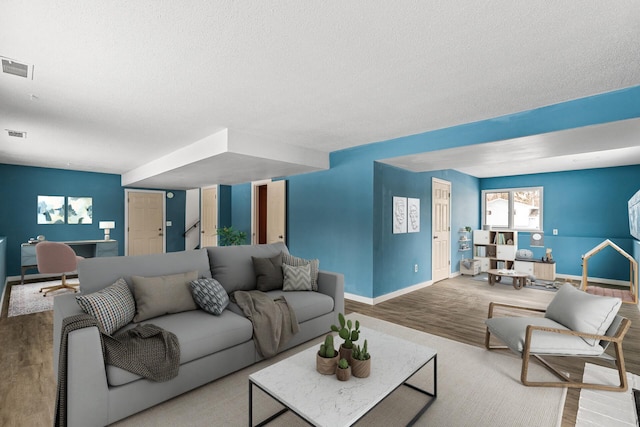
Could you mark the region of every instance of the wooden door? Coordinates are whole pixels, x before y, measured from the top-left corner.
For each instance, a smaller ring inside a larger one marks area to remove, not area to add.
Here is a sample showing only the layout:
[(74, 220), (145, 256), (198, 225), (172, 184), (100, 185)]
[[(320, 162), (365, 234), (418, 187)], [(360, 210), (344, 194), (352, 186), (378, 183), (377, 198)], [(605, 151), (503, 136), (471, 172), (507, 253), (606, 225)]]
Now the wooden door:
[(165, 231), (164, 220), (165, 216), (164, 209), (164, 192), (140, 191), (127, 191), (127, 221), (128, 225), (127, 234), (127, 255), (141, 255), (161, 253), (165, 252)]
[(448, 278), (450, 273), (450, 205), (451, 183), (433, 178), (432, 181), (432, 235), (433, 239), (432, 250), (432, 281), (435, 282)]
[(253, 244), (260, 244), (279, 242), (286, 242), (286, 181), (282, 180), (273, 182), (264, 182), (254, 183), (253, 190), (254, 194), (253, 205)]
[(266, 233), (267, 243), (281, 242), (285, 242), (286, 232), (286, 180), (271, 182), (267, 184), (267, 218)]
[(201, 232), (200, 247), (214, 246), (218, 246), (218, 236), (217, 236), (218, 220), (217, 186), (210, 187), (201, 189)]

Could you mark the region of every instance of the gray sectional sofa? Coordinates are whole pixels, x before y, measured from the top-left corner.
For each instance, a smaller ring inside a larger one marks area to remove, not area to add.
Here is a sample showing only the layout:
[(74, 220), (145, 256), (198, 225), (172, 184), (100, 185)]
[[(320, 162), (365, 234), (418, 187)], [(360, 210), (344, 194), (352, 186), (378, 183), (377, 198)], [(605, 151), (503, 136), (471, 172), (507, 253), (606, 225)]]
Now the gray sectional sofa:
[[(178, 376), (166, 382), (153, 382), (119, 368), (104, 364), (98, 329), (93, 327), (79, 329), (68, 333), (66, 387), (67, 391), (66, 410), (68, 426), (104, 426), (119, 420), (257, 362), (262, 359), (252, 339), (252, 324), (232, 302), (221, 315), (215, 316), (199, 309), (161, 316), (146, 321), (174, 333), (180, 342), (180, 366)], [(227, 292), (256, 289), (256, 278), (251, 257), (268, 258), (289, 250), (282, 243), (265, 245), (213, 247), (190, 251), (144, 256), (98, 258), (85, 259), (79, 263), (78, 271), (82, 294), (89, 294), (109, 286), (122, 277), (132, 287), (131, 276), (155, 277), (197, 270), (200, 277), (212, 277), (219, 281)], [(339, 312), (344, 312), (344, 280), (341, 274), (320, 271), (318, 275), (318, 291), (303, 291), (285, 292), (278, 290), (268, 291), (275, 297), (284, 293), (288, 304), (295, 312), (299, 325), (299, 331), (286, 345), (287, 349), (326, 333)], [(82, 313), (74, 294), (57, 296), (54, 302), (54, 367), (57, 373), (63, 318)]]

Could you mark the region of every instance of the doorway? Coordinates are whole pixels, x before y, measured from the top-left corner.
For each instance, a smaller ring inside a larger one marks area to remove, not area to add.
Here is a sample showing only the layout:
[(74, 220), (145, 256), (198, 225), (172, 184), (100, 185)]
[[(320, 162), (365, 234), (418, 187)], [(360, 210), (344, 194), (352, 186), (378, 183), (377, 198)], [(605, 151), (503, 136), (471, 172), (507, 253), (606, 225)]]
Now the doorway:
[(254, 182), (252, 186), (252, 244), (262, 244), (278, 242), (286, 242), (286, 180), (274, 181), (264, 181)]
[(217, 233), (218, 225), (218, 214), (217, 191), (217, 186), (201, 188), (201, 228), (200, 246), (201, 248), (218, 245), (218, 237)]
[(125, 243), (127, 255), (143, 255), (160, 253), (164, 253), (166, 249), (165, 226), (165, 191), (141, 190), (125, 190), (126, 204), (126, 216), (125, 220), (126, 224)]
[(432, 281), (435, 282), (449, 278), (450, 272), (451, 254), (450, 247), (450, 228), (451, 196), (451, 183), (437, 178), (432, 178)]

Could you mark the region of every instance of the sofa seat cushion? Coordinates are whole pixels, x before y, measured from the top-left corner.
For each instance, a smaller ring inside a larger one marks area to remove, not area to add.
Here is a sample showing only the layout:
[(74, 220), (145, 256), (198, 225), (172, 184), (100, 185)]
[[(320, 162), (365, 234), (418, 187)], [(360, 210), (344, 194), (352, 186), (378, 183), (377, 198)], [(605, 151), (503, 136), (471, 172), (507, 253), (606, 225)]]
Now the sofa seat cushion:
[[(485, 320), (487, 327), (492, 334), (503, 342), (510, 349), (517, 353), (522, 353), (525, 342), (527, 325), (532, 325), (567, 330), (568, 328), (548, 318), (528, 317), (498, 317)], [(600, 345), (591, 346), (580, 337), (545, 331), (534, 331), (532, 334), (530, 350), (531, 354), (549, 355), (558, 354), (566, 354), (590, 356), (598, 356), (604, 351)]]
[[(333, 311), (334, 306), (334, 302), (333, 298), (321, 293), (306, 291), (288, 291), (276, 290), (265, 292), (274, 299), (280, 296), (284, 296), (288, 304), (295, 312), (298, 323), (302, 323)], [(237, 304), (232, 302), (228, 307), (229, 310), (242, 316), (244, 316)]]
[[(210, 314), (202, 310), (189, 311), (157, 317), (145, 323), (153, 324), (174, 333), (177, 337), (180, 345), (180, 365), (184, 364), (197, 359), (246, 342), (252, 339), (253, 330), (251, 322), (243, 316), (238, 315), (227, 310), (216, 316)], [(140, 376), (107, 364), (107, 379), (110, 386), (119, 386), (137, 380)], [(122, 329), (134, 328), (135, 324), (131, 323)]]

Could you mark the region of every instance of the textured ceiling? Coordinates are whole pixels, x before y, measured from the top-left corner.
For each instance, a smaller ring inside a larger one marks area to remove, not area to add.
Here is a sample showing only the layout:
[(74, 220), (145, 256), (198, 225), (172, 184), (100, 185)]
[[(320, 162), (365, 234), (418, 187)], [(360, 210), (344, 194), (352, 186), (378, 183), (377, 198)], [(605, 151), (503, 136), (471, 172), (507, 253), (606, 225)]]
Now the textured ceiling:
[[(34, 65), (33, 81), (0, 73), (0, 163), (6, 163), (125, 174), (225, 129), (253, 136), (250, 145), (258, 151), (268, 149), (272, 142), (326, 152), (489, 118), (640, 84), (640, 1), (620, 0), (614, 2), (491, 0), (479, 2), (456, 0), (317, 2), (283, 1), (241, 2), (231, 0), (182, 2), (163, 0), (119, 1), (3, 0), (0, 18), (0, 55)], [(225, 182), (245, 182), (260, 156), (232, 154), (225, 170)], [(223, 177), (202, 167), (202, 162), (217, 162), (211, 158), (195, 162), (192, 177), (187, 166), (180, 168), (181, 187), (222, 182)], [(269, 160), (261, 172), (265, 178), (291, 171), (291, 164)], [(27, 131), (27, 139), (9, 138), (4, 129)], [(159, 173), (153, 185), (170, 187), (170, 180)]]

